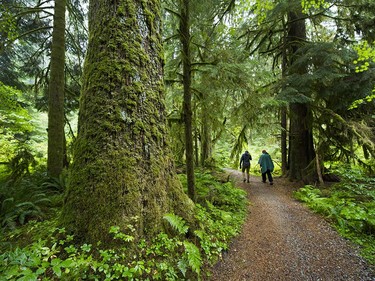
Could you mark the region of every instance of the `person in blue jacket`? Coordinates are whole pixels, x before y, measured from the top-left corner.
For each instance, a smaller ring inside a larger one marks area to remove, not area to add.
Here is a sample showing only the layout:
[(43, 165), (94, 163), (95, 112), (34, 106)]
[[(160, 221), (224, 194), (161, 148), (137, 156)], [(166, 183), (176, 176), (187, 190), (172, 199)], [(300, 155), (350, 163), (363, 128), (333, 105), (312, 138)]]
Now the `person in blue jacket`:
[(274, 169), (274, 165), (270, 155), (268, 154), (266, 150), (262, 150), (262, 154), (259, 159), (258, 164), (260, 165), (262, 176), (262, 182), (265, 183), (266, 183), (266, 176), (267, 176), (271, 186), (272, 184), (273, 186), (273, 180), (272, 173)]
[[(240, 169), (242, 169), (243, 181), (244, 183), (247, 179), (247, 183), (249, 183), (249, 176), (250, 164), (250, 160), (252, 160), (252, 158), (249, 152), (247, 151), (245, 151), (244, 155), (243, 153), (240, 159)], [(245, 176), (245, 171), (246, 173), (246, 179)]]

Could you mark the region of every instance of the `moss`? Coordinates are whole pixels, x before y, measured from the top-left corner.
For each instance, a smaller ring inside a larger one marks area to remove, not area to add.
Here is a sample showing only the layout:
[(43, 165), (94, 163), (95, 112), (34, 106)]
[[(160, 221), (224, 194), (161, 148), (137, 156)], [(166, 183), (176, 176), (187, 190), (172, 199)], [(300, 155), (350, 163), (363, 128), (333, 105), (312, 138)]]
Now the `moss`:
[[(61, 220), (63, 224), (88, 242), (103, 241), (110, 242), (108, 228), (115, 224), (125, 231), (129, 222), (135, 224), (139, 237), (151, 237), (163, 228), (162, 215), (172, 211), (191, 222), (193, 205), (184, 193), (174, 173), (174, 169), (169, 147), (165, 147), (166, 131), (163, 100), (163, 84), (160, 78), (161, 60), (159, 56), (161, 48), (161, 39), (155, 28), (160, 13), (159, 6), (152, 16), (158, 1), (143, 1), (142, 7), (146, 16), (149, 34), (145, 37), (138, 32), (136, 13), (140, 7), (136, 7), (136, 2), (121, 0), (117, 6), (116, 13), (107, 9), (116, 9), (103, 2), (98, 8), (98, 14), (90, 16), (90, 40), (84, 68), (83, 89), (80, 106), (79, 133), (74, 150), (75, 159), (71, 170), (70, 183), (66, 196), (66, 202)], [(158, 53), (142, 48), (153, 44), (158, 49)], [(109, 14), (116, 16), (109, 18)]]

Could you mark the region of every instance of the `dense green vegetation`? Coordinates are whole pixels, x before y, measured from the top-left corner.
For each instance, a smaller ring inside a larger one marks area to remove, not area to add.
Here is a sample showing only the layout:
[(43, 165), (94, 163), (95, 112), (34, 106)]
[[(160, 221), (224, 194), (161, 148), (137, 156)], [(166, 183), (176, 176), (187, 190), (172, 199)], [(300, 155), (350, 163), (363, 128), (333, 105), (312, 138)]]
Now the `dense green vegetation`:
[[(102, 243), (77, 245), (74, 241), (74, 236), (67, 234), (64, 228), (56, 227), (54, 218), (57, 214), (52, 214), (41, 208), (40, 199), (52, 199), (43, 195), (46, 190), (36, 190), (32, 197), (38, 197), (39, 201), (18, 203), (16, 208), (10, 208), (12, 213), (7, 215), (3, 220), (13, 231), (9, 232), (1, 244), (0, 267), (0, 274), (8, 280), (76, 280), (80, 279), (91, 280), (123, 280), (128, 278), (132, 280), (177, 280), (192, 278), (196, 280), (208, 273), (207, 269), (216, 262), (224, 250), (228, 249), (229, 243), (234, 236), (239, 232), (246, 214), (247, 204), (246, 193), (240, 189), (235, 188), (231, 182), (221, 183), (208, 173), (197, 173), (197, 202), (195, 212), (198, 225), (188, 225), (182, 218), (172, 214), (165, 214), (164, 219), (170, 225), (168, 233), (160, 233), (150, 241), (141, 240), (135, 241), (134, 233), (136, 229), (130, 223), (126, 232), (122, 232), (115, 225), (108, 230), (119, 247), (107, 249)], [(22, 224), (25, 217), (32, 220), (25, 227), (15, 228), (15, 224)], [(137, 247), (135, 256), (129, 256), (129, 248)], [(41, 216), (48, 219), (42, 222), (36, 221)], [(28, 205), (31, 209), (21, 209), (20, 205)], [(181, 175), (182, 181), (186, 183), (186, 177)], [(50, 207), (51, 209), (51, 200), (46, 200)]]
[(295, 197), (308, 205), (312, 210), (325, 216), (335, 227), (342, 236), (361, 246), (362, 255), (371, 263), (375, 265), (375, 178), (369, 178), (358, 168), (343, 167), (336, 171), (342, 179), (342, 181), (333, 185), (320, 188), (308, 185), (295, 192)]
[[(53, 1), (23, 0), (4, 0), (0, 5), (0, 245), (1, 255), (0, 276), (12, 280), (106, 279), (175, 280), (203, 277), (239, 231), (245, 215), (246, 201), (245, 194), (230, 183), (216, 182), (223, 175), (213, 172), (225, 167), (237, 168), (240, 154), (247, 148), (255, 161), (263, 148), (273, 156), (277, 170), (276, 174), (307, 185), (296, 193), (297, 197), (332, 221), (342, 235), (363, 246), (363, 255), (374, 264), (374, 254), (375, 90), (375, 3), (371, 0), (235, 0), (178, 1), (92, 0), (89, 11), (86, 1), (71, 0), (55, 6)], [(332, 169), (333, 164), (343, 167), (339, 170)], [(332, 186), (330, 180), (341, 181)]]

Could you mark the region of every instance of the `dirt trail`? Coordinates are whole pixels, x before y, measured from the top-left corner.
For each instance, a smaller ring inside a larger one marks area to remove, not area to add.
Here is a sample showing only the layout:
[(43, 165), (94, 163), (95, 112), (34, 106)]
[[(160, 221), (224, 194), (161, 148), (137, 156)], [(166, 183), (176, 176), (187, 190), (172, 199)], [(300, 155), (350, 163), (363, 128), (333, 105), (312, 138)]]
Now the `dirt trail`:
[(291, 197), (293, 190), (291, 183), (284, 179), (276, 178), (273, 186), (261, 182), (261, 178), (252, 176), (249, 183), (243, 183), (241, 173), (234, 170), (228, 170), (240, 187), (247, 191), (250, 204), (249, 209), (250, 213), (244, 225), (241, 233), (233, 242), (228, 252), (223, 256), (223, 260), (216, 265), (212, 276), (209, 280), (216, 281), (252, 280), (256, 281), (281, 280), (299, 280), (303, 281), (312, 280), (327, 280), (331, 281), (341, 280), (346, 281), (375, 280), (375, 274), (359, 256), (357, 249), (335, 232), (324, 219), (309, 210)]

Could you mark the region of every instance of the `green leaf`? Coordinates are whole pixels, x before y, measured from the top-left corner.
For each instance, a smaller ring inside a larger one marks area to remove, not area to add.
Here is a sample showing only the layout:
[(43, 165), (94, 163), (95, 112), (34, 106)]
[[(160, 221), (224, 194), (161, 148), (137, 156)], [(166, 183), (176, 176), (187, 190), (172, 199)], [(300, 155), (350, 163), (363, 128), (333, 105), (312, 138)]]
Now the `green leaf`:
[(75, 262), (71, 259), (67, 259), (67, 260), (62, 261), (60, 265), (62, 267), (66, 268), (71, 267), (74, 263)]
[(51, 260), (51, 265), (54, 266), (55, 266), (61, 263), (61, 259), (57, 258), (55, 258)]
[(198, 247), (192, 243), (188, 241), (184, 241), (184, 245), (188, 260), (189, 265), (195, 273), (196, 272), (199, 276), (200, 272), (200, 269), (202, 265), (202, 258), (199, 251)]
[(56, 277), (61, 277), (62, 272), (60, 266), (53, 266), (52, 268), (54, 273), (58, 276)]
[(189, 228), (189, 227), (185, 225), (185, 221), (180, 217), (174, 214), (170, 213), (168, 214), (166, 214), (163, 218), (168, 221), (171, 226), (179, 232), (179, 234), (186, 234)]

